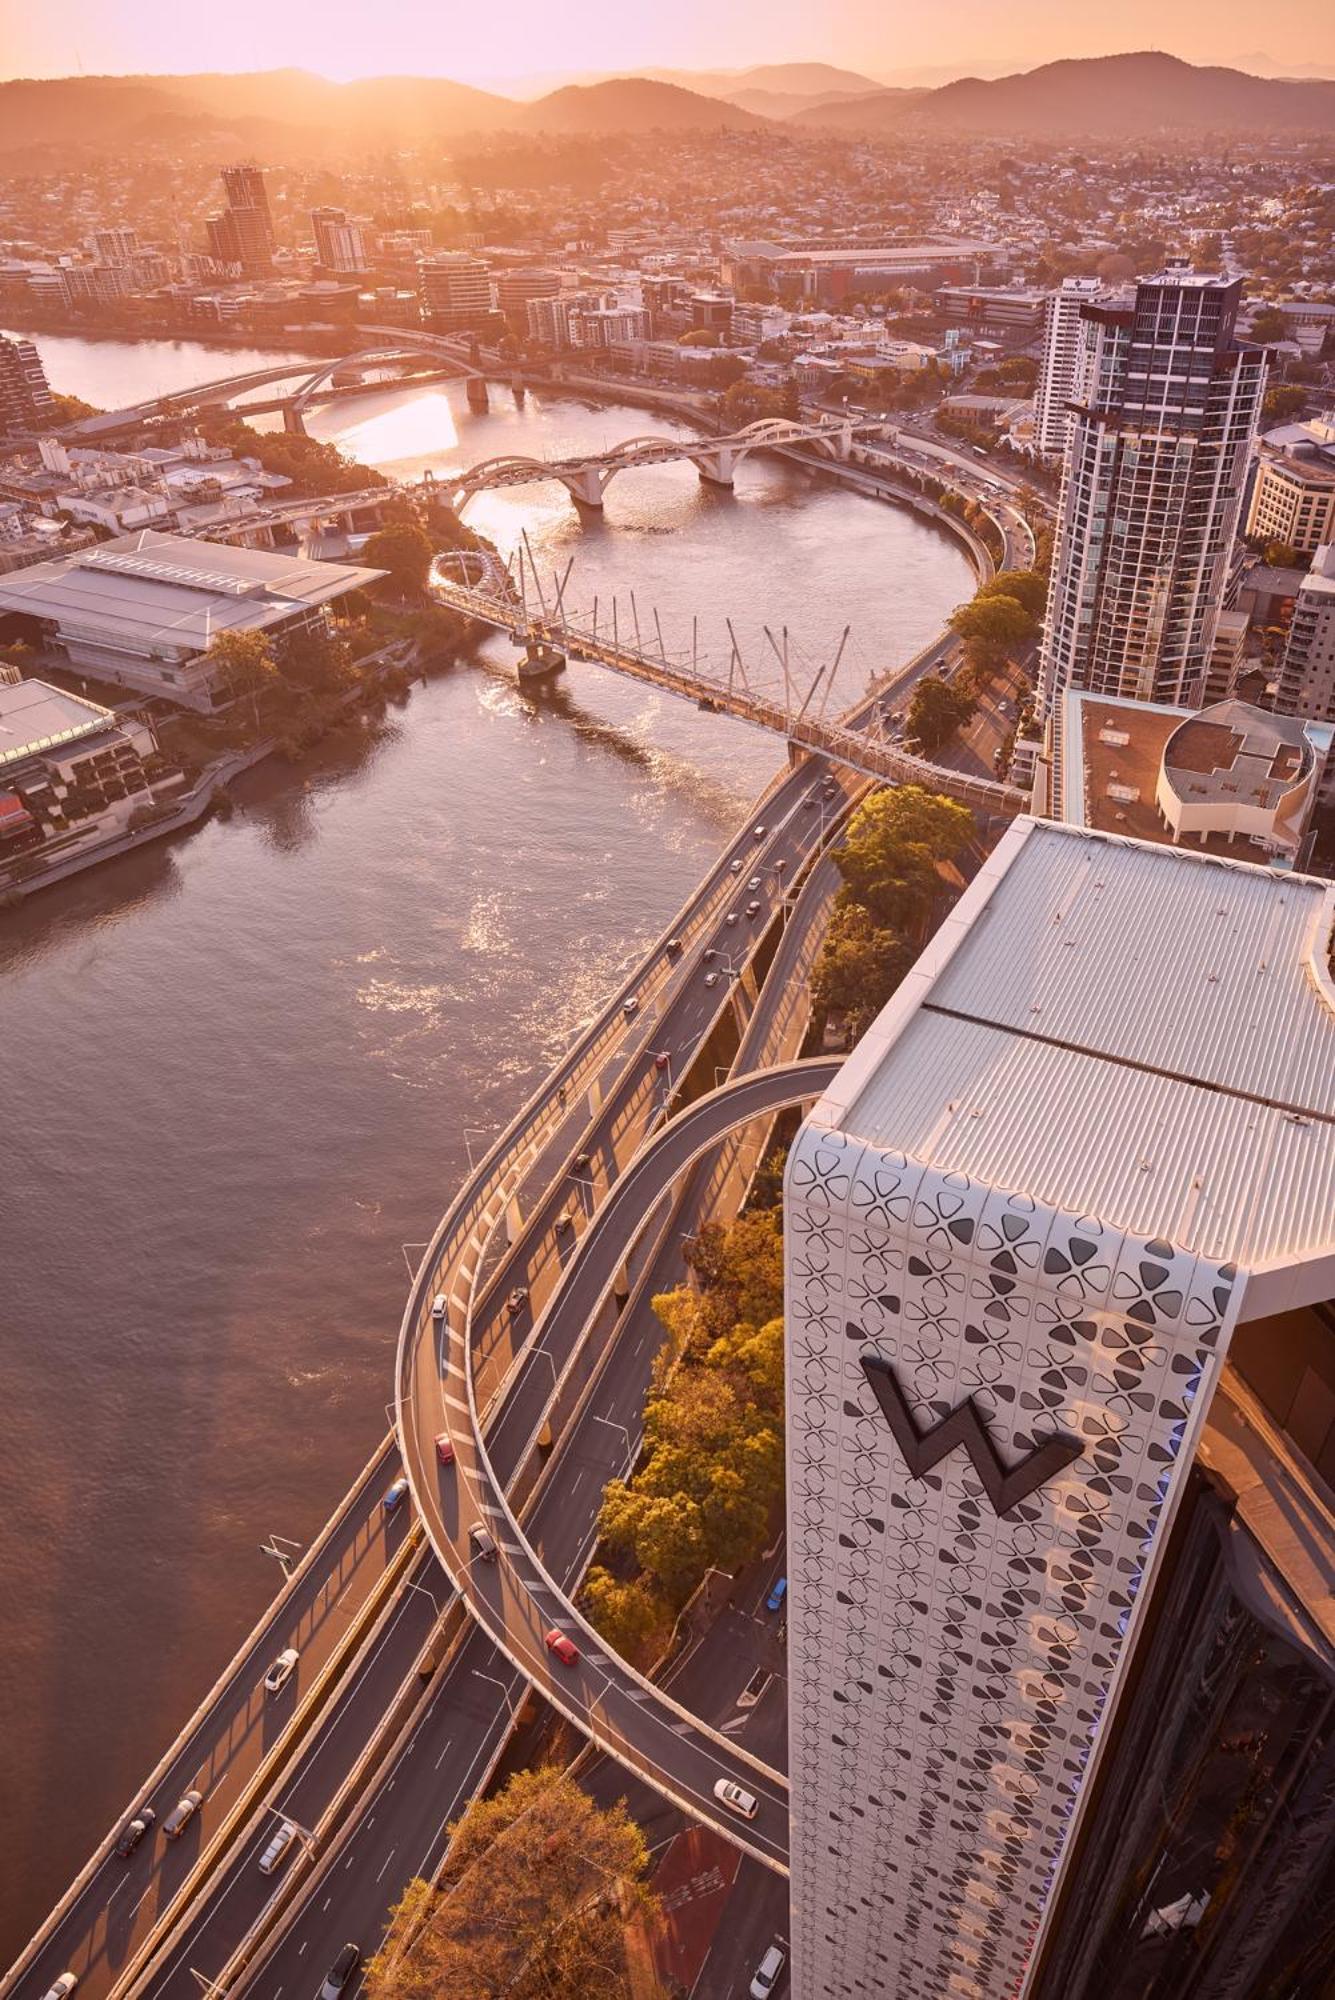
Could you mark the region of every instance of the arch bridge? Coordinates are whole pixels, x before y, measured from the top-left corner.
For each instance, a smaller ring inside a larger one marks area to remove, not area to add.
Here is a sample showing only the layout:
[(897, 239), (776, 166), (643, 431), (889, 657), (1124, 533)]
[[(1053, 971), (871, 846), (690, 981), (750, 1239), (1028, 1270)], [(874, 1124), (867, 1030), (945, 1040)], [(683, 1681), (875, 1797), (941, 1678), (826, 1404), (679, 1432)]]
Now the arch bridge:
[(883, 420), (861, 420), (838, 417), (809, 421), (763, 418), (732, 434), (717, 437), (673, 438), (652, 434), (629, 438), (603, 454), (563, 460), (541, 460), (519, 455), (500, 456), (479, 462), (454, 484), (450, 499), (457, 512), (479, 491), (552, 479), (563, 485), (579, 508), (601, 509), (608, 485), (619, 472), (638, 466), (684, 461), (694, 464), (702, 480), (718, 486), (732, 487), (737, 465), (754, 451), (803, 445), (835, 463), (848, 463), (859, 440), (892, 432), (896, 426)]
[(290, 428), (300, 430), (302, 413), (340, 371), (390, 365), (401, 362), (431, 362), (433, 370), (485, 383), (485, 373), (448, 341), (424, 335), (370, 328), (379, 337), (354, 351), (315, 364), (308, 358), (241, 373), (185, 388), (117, 411), (107, 412), (75, 422), (64, 434), (75, 440), (91, 441), (134, 428), (155, 417), (182, 415), (213, 407), (226, 407), (254, 390), (291, 383), (293, 388), (275, 401), (291, 419)]

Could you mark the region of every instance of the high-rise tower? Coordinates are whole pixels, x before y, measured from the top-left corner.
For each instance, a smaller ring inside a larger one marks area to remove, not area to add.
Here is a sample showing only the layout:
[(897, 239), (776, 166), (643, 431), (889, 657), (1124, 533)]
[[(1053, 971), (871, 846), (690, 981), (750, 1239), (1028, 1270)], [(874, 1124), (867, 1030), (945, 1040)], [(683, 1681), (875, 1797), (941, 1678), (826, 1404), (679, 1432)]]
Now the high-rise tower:
[(1205, 698), (1207, 673), (1266, 375), (1266, 350), (1233, 338), (1242, 282), (1171, 269), (1135, 285), (1134, 297), (1085, 300), (1079, 306), (1082, 346), (1075, 364), (1078, 400), (1070, 418), (1040, 674), (1040, 701), (1046, 711), (1065, 687), (1197, 707)]
[(1043, 354), (1035, 391), (1035, 431), (1038, 448), (1045, 457), (1064, 457), (1070, 417), (1068, 406), (1076, 396), (1079, 364), (1084, 342), (1081, 315), (1082, 306), (1098, 297), (1103, 288), (1097, 278), (1069, 277), (1047, 297)]
[[(1323, 1303), (1335, 1296), (1335, 988), (1328, 966), (1335, 888), (1313, 878), (1024, 819), (1012, 828), (798, 1134), (787, 1167), (785, 1205), (792, 1942), (796, 2000), (1228, 2000), (1323, 1990), (1315, 1913), (1335, 1885), (1335, 1334)], [(1310, 1983), (1256, 1984), (1289, 1939)], [(1159, 1981), (1159, 1942), (1185, 1932)]]

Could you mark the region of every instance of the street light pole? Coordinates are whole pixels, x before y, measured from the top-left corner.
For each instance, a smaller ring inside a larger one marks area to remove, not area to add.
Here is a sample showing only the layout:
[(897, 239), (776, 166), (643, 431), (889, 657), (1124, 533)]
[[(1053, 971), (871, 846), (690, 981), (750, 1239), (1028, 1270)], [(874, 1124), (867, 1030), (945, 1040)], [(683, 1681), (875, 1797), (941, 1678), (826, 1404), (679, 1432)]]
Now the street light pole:
[(269, 1543), (260, 1546), (260, 1552), (276, 1560), (282, 1570), (285, 1581), (290, 1577), (294, 1556), (292, 1552), (302, 1549), (303, 1544), (299, 1541), (271, 1533)]
[(512, 1725), (517, 1719), (517, 1711), (513, 1703), (512, 1689), (497, 1677), (478, 1669), (471, 1669), (473, 1676), (489, 1682), (501, 1691)]

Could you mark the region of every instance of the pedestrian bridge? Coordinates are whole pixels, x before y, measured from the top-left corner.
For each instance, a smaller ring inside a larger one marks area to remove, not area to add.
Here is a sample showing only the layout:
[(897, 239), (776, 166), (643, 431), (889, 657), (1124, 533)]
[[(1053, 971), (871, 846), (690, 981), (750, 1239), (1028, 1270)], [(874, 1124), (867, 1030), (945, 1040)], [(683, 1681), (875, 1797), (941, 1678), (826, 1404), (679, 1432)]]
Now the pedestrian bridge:
[(452, 486), (451, 501), (457, 512), (479, 491), (551, 480), (561, 482), (579, 508), (601, 509), (608, 485), (619, 472), (635, 467), (682, 461), (693, 463), (702, 479), (717, 486), (732, 487), (737, 466), (753, 451), (801, 445), (837, 463), (849, 462), (856, 442), (894, 432), (896, 425), (883, 421), (836, 417), (807, 421), (767, 417), (729, 435), (704, 438), (672, 438), (653, 434), (627, 439), (603, 454), (563, 460), (543, 460), (517, 455), (500, 456), (477, 463)]
[(610, 610), (595, 600), (590, 616), (577, 617), (565, 609), (563, 583), (556, 588), (554, 600), (540, 594), (536, 603), (522, 562), (518, 578), (496, 558), (467, 551), (442, 555), (434, 563), (429, 590), (436, 601), (508, 634), (524, 649), (521, 678), (555, 672), (570, 658), (587, 661), (694, 702), (700, 709), (731, 715), (782, 736), (792, 751), (820, 755), (878, 782), (915, 784), (951, 796), (982, 814), (1011, 818), (1030, 809), (1030, 795), (1017, 787), (934, 764), (885, 739), (879, 713), (870, 729), (854, 728), (813, 708), (823, 679), (828, 692), (838, 658), (827, 673), (824, 666), (799, 701), (781, 653), (785, 696), (753, 685), (735, 639), (725, 668), (721, 671), (698, 651), (698, 627), (689, 654), (668, 652), (656, 612), (642, 617), (632, 598), (629, 622), (614, 599)]

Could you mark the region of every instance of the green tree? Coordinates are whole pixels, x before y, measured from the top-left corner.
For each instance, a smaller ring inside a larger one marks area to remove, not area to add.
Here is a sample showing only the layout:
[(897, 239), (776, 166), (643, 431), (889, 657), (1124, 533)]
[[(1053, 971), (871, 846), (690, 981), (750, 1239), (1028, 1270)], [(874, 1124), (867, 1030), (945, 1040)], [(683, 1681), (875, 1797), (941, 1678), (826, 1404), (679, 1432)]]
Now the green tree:
[(1277, 568), (1307, 567), (1308, 558), (1291, 544), (1278, 540), (1273, 540), (1266, 544), (1264, 550), (1264, 560), (1267, 565)]
[(235, 698), (250, 697), (255, 728), (259, 727), (259, 704), (261, 696), (274, 691), (279, 681), (279, 664), (271, 643), (265, 632), (254, 630), (229, 630), (219, 634), (212, 642), (206, 653), (206, 663)]
[(973, 714), (975, 706), (972, 697), (954, 688), (936, 676), (927, 676), (915, 686), (905, 721), (905, 735), (918, 749), (929, 752), (938, 748)]
[(895, 989), (915, 956), (912, 946), (893, 931), (878, 925), (863, 906), (850, 902), (835, 911), (812, 976), (811, 993), (813, 1007), (823, 1018), (836, 1011), (844, 1015), (854, 1040), (861, 1037)]
[(386, 571), (402, 596), (419, 596), (424, 594), (434, 552), (429, 538), (421, 527), (408, 523), (393, 523), (370, 536), (365, 546), (363, 560), (368, 566)]
[(661, 1990), (645, 1984), (638, 1953), (634, 1982), (627, 1961), (627, 1929), (657, 1908), (645, 1883), (649, 1858), (643, 1835), (621, 1805), (600, 1810), (568, 1775), (550, 1766), (520, 1772), (493, 1798), (477, 1801), (450, 1829), (451, 1841), (438, 1887), (414, 1880), (395, 1909), (383, 1945), (365, 1969), (368, 2000), (506, 2000), (538, 2000), (597, 1994), (600, 2000), (654, 2000)]
[(956, 609), (949, 617), (950, 628), (972, 645), (976, 660), (998, 664), (1034, 635), (1035, 620), (1018, 598), (1007, 594), (984, 595), (980, 592), (971, 602)]
[(1254, 314), (1251, 325), (1251, 338), (1260, 343), (1271, 344), (1286, 340), (1289, 336), (1288, 322), (1281, 311), (1272, 306), (1263, 308)]
[(583, 1609), (600, 1634), (615, 1651), (643, 1670), (648, 1667), (665, 1648), (672, 1628), (671, 1610), (644, 1577), (623, 1582), (601, 1565), (590, 1569), (580, 1592)]
[(1008, 598), (1019, 602), (1032, 619), (1041, 619), (1045, 609), (1048, 585), (1046, 577), (1033, 569), (1004, 571), (979, 586), (974, 601), (989, 601), (996, 598)]
[(1279, 421), (1295, 415), (1305, 407), (1307, 400), (1307, 391), (1301, 385), (1278, 383), (1268, 389), (1263, 400), (1263, 413), (1265, 417)]

